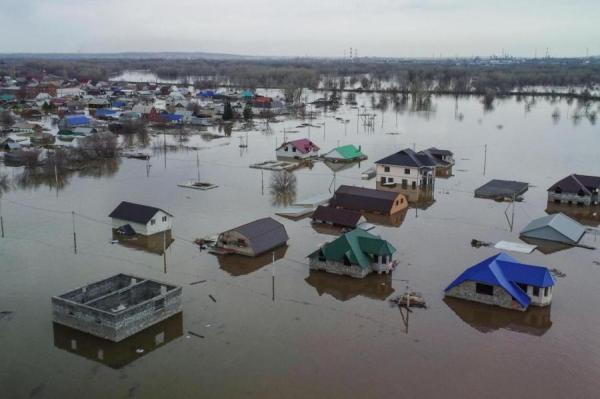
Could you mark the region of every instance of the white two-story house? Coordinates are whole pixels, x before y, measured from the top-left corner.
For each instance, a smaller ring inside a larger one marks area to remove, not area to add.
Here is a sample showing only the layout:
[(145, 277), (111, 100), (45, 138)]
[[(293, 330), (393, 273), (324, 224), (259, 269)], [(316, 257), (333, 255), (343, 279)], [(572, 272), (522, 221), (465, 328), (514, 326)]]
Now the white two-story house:
[(407, 148), (375, 162), (376, 166), (376, 174), (377, 182), (383, 186), (401, 186), (402, 188), (417, 189), (432, 189), (434, 183), (436, 162), (425, 154), (417, 153), (412, 150)]
[(172, 226), (173, 215), (161, 209), (149, 206), (123, 201), (109, 215), (112, 219), (112, 228), (116, 230), (128, 224), (133, 229), (135, 233), (146, 236), (150, 236), (159, 233), (171, 230)]

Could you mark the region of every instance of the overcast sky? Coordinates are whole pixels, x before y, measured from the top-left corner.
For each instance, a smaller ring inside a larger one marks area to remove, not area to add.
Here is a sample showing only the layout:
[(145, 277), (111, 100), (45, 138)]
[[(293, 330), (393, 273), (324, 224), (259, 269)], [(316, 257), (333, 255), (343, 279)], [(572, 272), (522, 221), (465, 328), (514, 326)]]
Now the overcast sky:
[(0, 0), (0, 52), (112, 52), (135, 51), (198, 51), (255, 55), (318, 56), (344, 56), (344, 49), (356, 48), (359, 56), (413, 57), (490, 55), (505, 52), (519, 56), (545, 55), (547, 47), (552, 56), (585, 56), (587, 48), (591, 54), (600, 54), (600, 0), (267, 0)]

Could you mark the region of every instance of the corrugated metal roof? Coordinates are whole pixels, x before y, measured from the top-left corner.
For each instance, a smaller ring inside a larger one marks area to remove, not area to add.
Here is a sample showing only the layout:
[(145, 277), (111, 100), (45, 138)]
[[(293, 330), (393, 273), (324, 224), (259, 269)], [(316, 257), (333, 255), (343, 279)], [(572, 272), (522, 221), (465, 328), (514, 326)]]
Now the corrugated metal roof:
[(397, 251), (391, 244), (377, 236), (360, 229), (355, 229), (339, 237), (335, 240), (329, 243), (325, 244), (322, 248), (323, 253), (328, 260), (343, 262), (346, 255), (351, 264), (357, 265), (363, 268), (370, 267), (372, 261), (369, 255), (390, 255)]
[[(550, 215), (539, 218), (532, 221), (522, 230), (520, 234), (526, 237), (542, 239), (547, 239), (553, 241), (561, 242), (569, 244), (577, 244), (585, 233), (585, 227), (576, 221), (561, 213)], [(559, 234), (548, 234), (547, 229), (549, 229)]]
[(554, 278), (546, 267), (523, 264), (505, 253), (500, 253), (492, 257), (488, 258), (466, 270), (445, 289), (445, 292), (456, 286), (466, 281), (474, 281), (504, 288), (525, 310), (529, 305), (531, 301), (529, 297), (517, 284), (524, 284), (542, 288), (553, 286), (556, 283)]
[(260, 254), (277, 247), (285, 244), (289, 238), (283, 224), (269, 217), (265, 218), (259, 219), (233, 229), (230, 231), (236, 231), (247, 238), (256, 255)]
[(320, 206), (313, 212), (312, 219), (316, 221), (330, 223), (337, 226), (355, 228), (362, 217), (360, 213), (355, 211), (325, 206)]
[(515, 196), (516, 197), (520, 196), (528, 190), (528, 183), (523, 182), (494, 179), (475, 190), (475, 196), (485, 198), (507, 198)]
[(352, 186), (342, 185), (336, 191), (330, 202), (331, 206), (359, 211), (374, 212), (389, 214), (396, 200), (400, 198), (404, 201), (404, 196), (399, 193)]

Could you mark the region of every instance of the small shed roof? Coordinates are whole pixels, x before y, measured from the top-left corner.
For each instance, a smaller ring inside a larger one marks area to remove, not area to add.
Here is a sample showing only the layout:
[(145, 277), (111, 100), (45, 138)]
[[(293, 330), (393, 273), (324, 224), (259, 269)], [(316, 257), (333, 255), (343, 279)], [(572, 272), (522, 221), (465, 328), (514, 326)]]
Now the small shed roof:
[(260, 254), (277, 247), (285, 244), (289, 238), (284, 226), (279, 222), (269, 217), (253, 221), (244, 225), (235, 228), (231, 230), (239, 233), (247, 238), (256, 255)]
[(303, 139), (299, 139), (283, 143), (279, 148), (281, 148), (289, 144), (293, 146), (299, 152), (305, 154), (315, 150), (319, 151), (319, 147), (307, 138), (301, 138)]
[(352, 186), (342, 185), (336, 191), (330, 202), (331, 206), (357, 210), (362, 210), (368, 212), (373, 212), (389, 213), (396, 200), (404, 195), (395, 192), (378, 190), (368, 188)]
[(155, 214), (161, 211), (172, 217), (171, 214), (159, 208), (123, 201), (112, 211), (109, 217), (132, 222), (137, 223), (146, 224), (153, 218)]
[(315, 211), (312, 216), (313, 221), (326, 222), (337, 226), (355, 228), (363, 216), (359, 212), (320, 205)]
[(446, 292), (452, 288), (466, 281), (473, 281), (496, 286), (503, 287), (525, 310), (529, 305), (532, 299), (516, 284), (524, 284), (543, 288), (552, 286), (556, 283), (554, 278), (546, 267), (529, 265), (521, 263), (506, 253), (499, 253), (467, 269), (445, 289)]
[(350, 145), (341, 146), (334, 149), (325, 155), (324, 158), (335, 157), (336, 151), (342, 159), (349, 160), (360, 158), (364, 157), (364, 155), (361, 151), (361, 149), (355, 146), (350, 144)]
[(507, 198), (520, 196), (528, 190), (528, 183), (523, 182), (494, 179), (475, 190), (475, 196), (482, 198), (489, 198), (493, 199), (498, 198)]
[(520, 234), (525, 237), (549, 240), (569, 244), (577, 244), (585, 233), (585, 227), (576, 221), (561, 213), (558, 214), (550, 215), (539, 218), (532, 221), (522, 230)]

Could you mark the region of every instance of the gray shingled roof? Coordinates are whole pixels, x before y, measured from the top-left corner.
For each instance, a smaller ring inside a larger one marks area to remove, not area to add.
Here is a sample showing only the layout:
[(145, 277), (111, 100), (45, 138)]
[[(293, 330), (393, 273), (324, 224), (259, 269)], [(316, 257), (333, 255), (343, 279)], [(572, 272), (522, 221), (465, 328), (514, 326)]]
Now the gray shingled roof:
[(585, 227), (562, 213), (550, 215), (533, 220), (521, 231), (521, 235), (525, 237), (559, 242), (569, 244), (577, 244), (585, 233)]
[(411, 149), (407, 148), (389, 156), (381, 159), (375, 162), (375, 164), (383, 164), (399, 166), (412, 167), (432, 167), (437, 165), (437, 162), (433, 161), (430, 157), (425, 154), (420, 154), (415, 152)]
[(172, 217), (172, 215), (161, 209), (149, 206), (123, 201), (112, 211), (109, 217), (132, 222), (144, 224), (148, 223), (154, 216), (157, 212), (161, 211)]

